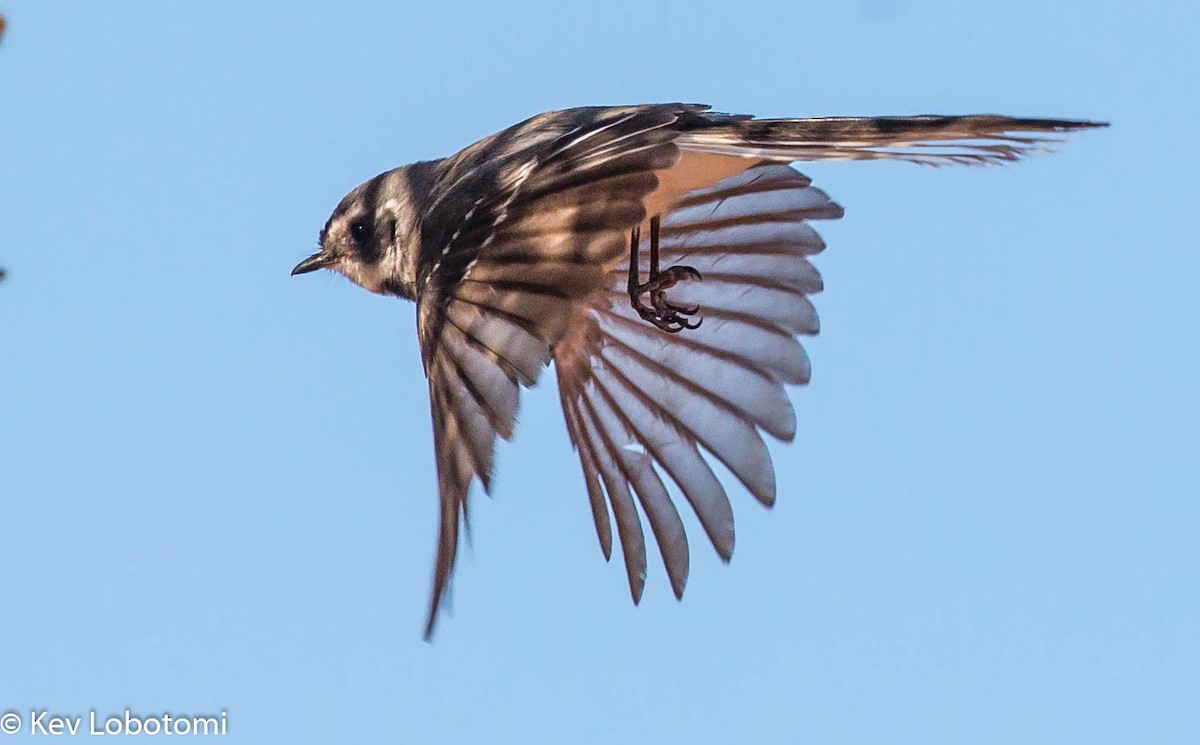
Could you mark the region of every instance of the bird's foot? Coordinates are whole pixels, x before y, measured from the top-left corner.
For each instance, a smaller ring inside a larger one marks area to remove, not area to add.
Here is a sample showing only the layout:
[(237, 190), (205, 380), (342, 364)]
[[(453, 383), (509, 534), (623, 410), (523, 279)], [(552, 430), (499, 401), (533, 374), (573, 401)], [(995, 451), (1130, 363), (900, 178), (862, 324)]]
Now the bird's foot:
[[(702, 280), (701, 274), (691, 266), (675, 265), (662, 271), (645, 283), (639, 284), (630, 295), (632, 306), (641, 318), (670, 333), (676, 333), (685, 329), (697, 329), (703, 320), (698, 318), (693, 321), (689, 317), (695, 315), (699, 310), (699, 305), (675, 303), (667, 299), (665, 292), (680, 281), (688, 279)], [(645, 293), (649, 295), (650, 305), (645, 304), (641, 298)]]
[[(701, 274), (693, 267), (681, 265), (672, 266), (662, 271), (659, 270), (659, 246), (660, 218), (656, 216), (650, 220), (650, 269), (647, 283), (640, 283), (639, 268), (639, 248), (640, 230), (636, 226), (631, 233), (628, 290), (631, 305), (641, 318), (670, 333), (676, 333), (685, 329), (697, 329), (701, 324), (703, 319), (688, 319), (699, 311), (699, 306), (677, 303), (667, 300), (665, 292), (684, 279), (702, 280)], [(642, 299), (643, 294), (649, 294), (650, 305), (645, 304)]]

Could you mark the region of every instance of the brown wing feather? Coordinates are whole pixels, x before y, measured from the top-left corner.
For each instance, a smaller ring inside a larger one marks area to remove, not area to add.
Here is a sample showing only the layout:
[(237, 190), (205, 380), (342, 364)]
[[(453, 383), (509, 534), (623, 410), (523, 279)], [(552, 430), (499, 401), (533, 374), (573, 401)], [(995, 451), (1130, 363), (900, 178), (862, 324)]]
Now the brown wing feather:
[[(561, 132), (555, 140), (535, 137), (523, 146), (518, 133), (499, 148), (508, 155), (501, 163), (453, 164), (446, 175), (460, 192), (480, 194), (475, 200), (441, 195), (438, 209), (462, 209), (443, 245), (430, 245), (419, 295), (418, 323), (433, 408), (439, 482), (440, 526), (426, 636), (430, 637), (455, 564), (460, 520), (465, 519), (470, 482), (477, 478), (488, 488), (494, 439), (511, 436), (520, 385), (532, 385), (568, 329), (575, 302), (609, 283), (608, 269), (627, 249), (628, 232), (645, 218), (644, 197), (657, 187), (656, 171), (669, 167), (678, 154), (669, 127), (679, 112), (669, 106), (599, 111), (589, 118), (573, 113), (575, 126), (556, 125)], [(644, 492), (652, 488), (653, 471), (597, 447), (595, 457), (583, 461), (592, 494), (603, 479), (620, 496), (618, 484), (634, 478)], [(617, 520), (628, 562), (635, 566), (633, 526), (639, 526), (633, 502), (620, 502), (625, 508)], [(664, 542), (683, 529), (672, 509), (656, 511), (653, 526)], [(596, 422), (609, 411), (596, 404), (573, 414), (572, 427)], [(597, 520), (598, 535), (607, 554), (611, 545), (611, 528)]]

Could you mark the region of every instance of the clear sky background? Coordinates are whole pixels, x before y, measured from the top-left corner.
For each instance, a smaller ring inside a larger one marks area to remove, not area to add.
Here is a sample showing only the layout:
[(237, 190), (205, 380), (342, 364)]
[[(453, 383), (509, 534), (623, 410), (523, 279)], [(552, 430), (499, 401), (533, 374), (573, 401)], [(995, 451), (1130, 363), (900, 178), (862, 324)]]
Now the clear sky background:
[[(228, 713), (231, 743), (1176, 743), (1198, 737), (1200, 712), (1200, 249), (1196, 242), (1200, 3), (1090, 0), (773, 2), (429, 3), (69, 2), (4, 0), (10, 31), (0, 47), (0, 319), (0, 711)], [(432, 645), (420, 640), (434, 551), (436, 499), (430, 423), (411, 304), (373, 296), (332, 275), (289, 276), (342, 194), (393, 165), (444, 155), (543, 109), (680, 100), (766, 116), (988, 112), (1111, 119), (1113, 128), (1079, 135), (1058, 154), (999, 169), (932, 169), (888, 163), (802, 165), (847, 210), (845, 220), (818, 226), (831, 247), (816, 261), (826, 280), (810, 387), (792, 391), (802, 429), (793, 445), (773, 447), (781, 487), (774, 511), (732, 487), (739, 542), (731, 566), (717, 560), (688, 514), (694, 561), (684, 602), (676, 602), (656, 560), (641, 608), (631, 606), (622, 566), (603, 562), (551, 379), (526, 395), (516, 440), (499, 448), (495, 497), (474, 500), (474, 545), (461, 554), (452, 607)]]

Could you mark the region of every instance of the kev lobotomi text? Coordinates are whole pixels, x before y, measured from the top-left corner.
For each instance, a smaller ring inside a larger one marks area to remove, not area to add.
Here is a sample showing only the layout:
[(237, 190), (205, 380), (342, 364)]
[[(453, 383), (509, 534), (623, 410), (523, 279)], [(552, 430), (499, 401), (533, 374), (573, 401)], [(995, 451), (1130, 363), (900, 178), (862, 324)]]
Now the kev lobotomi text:
[(126, 708), (123, 713), (100, 717), (94, 710), (89, 712), (85, 721), (82, 715), (62, 715), (52, 714), (47, 710), (29, 712), (29, 734), (35, 736), (76, 735), (82, 733), (95, 736), (142, 735), (214, 735), (223, 736), (227, 734), (227, 712), (222, 711), (218, 714), (196, 715), (174, 715), (167, 713), (155, 715), (139, 715)]

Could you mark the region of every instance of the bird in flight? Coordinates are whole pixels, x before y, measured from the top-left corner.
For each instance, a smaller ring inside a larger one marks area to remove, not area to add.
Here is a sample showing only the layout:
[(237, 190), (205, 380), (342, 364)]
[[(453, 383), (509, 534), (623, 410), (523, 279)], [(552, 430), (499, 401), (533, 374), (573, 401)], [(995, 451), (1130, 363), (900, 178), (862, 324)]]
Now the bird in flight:
[(663, 482), (664, 472), (690, 505), (720, 558), (730, 560), (735, 540), (731, 504), (709, 461), (719, 461), (765, 506), (776, 500), (775, 473), (762, 433), (789, 442), (797, 432), (795, 414), (783, 386), (807, 383), (811, 365), (796, 336), (818, 333), (818, 320), (809, 296), (822, 290), (822, 279), (809, 259), (825, 247), (809, 221), (842, 217), (843, 209), (789, 164), (800, 161), (899, 160), (922, 164), (989, 164), (1013, 161), (1056, 140), (1053, 135), (1106, 125), (1076, 120), (1015, 118), (996, 115), (771, 119), (716, 113), (701, 105), (669, 104), (616, 107), (590, 107), (543, 113), (484, 139), (449, 157), (395, 168), (366, 181), (343, 198), (319, 234), (320, 250), (295, 266), (293, 275), (329, 268), (369, 291), (416, 301), (419, 343), (430, 392), (440, 508), (437, 549), (425, 637), (430, 639), (451, 579), (473, 480), (490, 490), (495, 440), (512, 436), (520, 388), (533, 385), (553, 360), (567, 430), (579, 458), (601, 550), (610, 559), (615, 523), (634, 603), (640, 601), (646, 573), (646, 544), (638, 504), (654, 536), (675, 596), (681, 598), (689, 569), (689, 549), (680, 515)]

